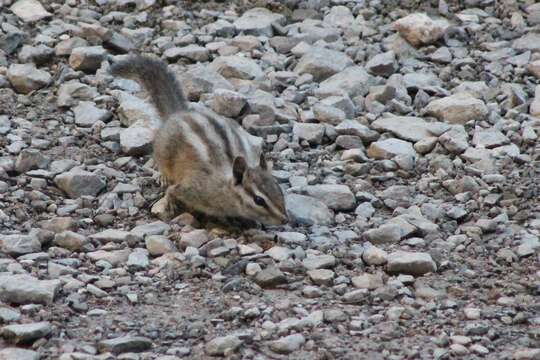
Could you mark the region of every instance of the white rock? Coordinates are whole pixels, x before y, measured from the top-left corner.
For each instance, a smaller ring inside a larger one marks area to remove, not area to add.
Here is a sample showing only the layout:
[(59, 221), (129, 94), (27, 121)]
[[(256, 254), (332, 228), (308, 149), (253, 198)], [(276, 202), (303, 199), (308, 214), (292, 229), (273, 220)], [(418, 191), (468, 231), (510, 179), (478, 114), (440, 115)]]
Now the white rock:
[(419, 276), (429, 272), (434, 272), (437, 270), (437, 266), (428, 253), (416, 252), (397, 251), (388, 255), (387, 271), (390, 273), (411, 274), (409, 275)]
[(416, 151), (411, 143), (403, 140), (390, 138), (385, 140), (378, 141), (371, 144), (367, 151), (367, 155), (372, 158), (377, 159), (391, 159), (398, 155), (407, 155), (415, 157), (416, 155)]
[(75, 117), (75, 122), (78, 126), (85, 127), (89, 127), (93, 126), (96, 122), (100, 121), (105, 122), (109, 120), (112, 115), (109, 111), (101, 109), (95, 106), (94, 102), (81, 101), (73, 110)]
[(46, 11), (40, 2), (36, 0), (19, 0), (10, 7), (11, 11), (25, 22), (35, 22), (48, 17), (52, 16), (52, 14)]
[(488, 115), (488, 109), (482, 100), (475, 98), (468, 93), (458, 93), (444, 98), (431, 101), (426, 108), (426, 112), (442, 121), (452, 124), (464, 124), (472, 120), (482, 120)]
[(414, 13), (398, 20), (393, 23), (394, 28), (410, 43), (414, 46), (419, 46), (432, 44), (441, 38), (450, 24), (444, 19), (434, 20), (423, 13)]
[(34, 64), (12, 64), (8, 69), (7, 74), (6, 74), (9, 81), (15, 90), (19, 93), (26, 94), (34, 90), (40, 89), (49, 84), (52, 80), (51, 75), (47, 72), (36, 68)]
[(353, 64), (352, 60), (344, 53), (333, 50), (318, 47), (314, 47), (301, 57), (298, 63), (294, 69), (295, 72), (299, 74), (311, 74), (315, 80), (320, 81), (324, 80), (335, 74), (336, 74)]
[(244, 12), (241, 17), (236, 20), (233, 24), (237, 31), (242, 33), (251, 35), (272, 37), (274, 34), (272, 24), (280, 25), (285, 25), (285, 17), (280, 14), (271, 12), (271, 11), (265, 8), (253, 8)]

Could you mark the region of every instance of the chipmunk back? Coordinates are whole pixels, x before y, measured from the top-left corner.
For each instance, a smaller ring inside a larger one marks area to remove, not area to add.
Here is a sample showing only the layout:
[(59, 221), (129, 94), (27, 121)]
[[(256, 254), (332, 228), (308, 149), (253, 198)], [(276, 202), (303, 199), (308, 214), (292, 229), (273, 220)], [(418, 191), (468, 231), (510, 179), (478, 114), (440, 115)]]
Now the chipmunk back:
[(235, 121), (221, 116), (202, 106), (188, 104), (179, 84), (164, 62), (145, 56), (131, 56), (126, 59), (114, 64), (110, 70), (113, 75), (132, 79), (138, 81), (148, 93), (157, 110), (162, 122), (154, 140), (154, 156), (167, 189), (167, 200), (172, 210), (178, 205), (213, 216), (241, 218), (253, 220), (269, 225), (281, 224), (287, 221), (287, 217), (282, 190), (270, 172), (262, 150), (262, 139), (251, 135)]

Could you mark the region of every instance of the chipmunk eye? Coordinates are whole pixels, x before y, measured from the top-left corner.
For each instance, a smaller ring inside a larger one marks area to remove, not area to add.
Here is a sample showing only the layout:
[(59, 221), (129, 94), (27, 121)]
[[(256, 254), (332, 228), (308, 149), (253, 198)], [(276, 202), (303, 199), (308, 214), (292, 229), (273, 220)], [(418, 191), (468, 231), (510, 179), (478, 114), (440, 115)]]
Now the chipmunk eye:
[(266, 203), (264, 199), (258, 196), (254, 196), (254, 201), (257, 205), (262, 207), (266, 207)]

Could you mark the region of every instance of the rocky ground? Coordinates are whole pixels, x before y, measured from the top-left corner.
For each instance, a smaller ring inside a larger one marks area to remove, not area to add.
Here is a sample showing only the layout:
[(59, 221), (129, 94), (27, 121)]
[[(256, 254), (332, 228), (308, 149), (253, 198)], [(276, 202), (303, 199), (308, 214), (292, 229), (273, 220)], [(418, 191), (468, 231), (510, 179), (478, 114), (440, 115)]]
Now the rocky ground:
[[(66, 1), (0, 0), (0, 359), (203, 359), (219, 355), (234, 359), (540, 359), (540, 140), (540, 5), (533, 0), (396, 1), (364, 0), (313, 0), (208, 2), (133, 0)], [(168, 61), (190, 99), (238, 121), (251, 132), (264, 138), (276, 175), (285, 190), (291, 225), (264, 229), (224, 229), (184, 214), (166, 223), (154, 203), (162, 197), (151, 159), (151, 142), (158, 120), (137, 83), (109, 76), (109, 64), (134, 51), (154, 54)]]

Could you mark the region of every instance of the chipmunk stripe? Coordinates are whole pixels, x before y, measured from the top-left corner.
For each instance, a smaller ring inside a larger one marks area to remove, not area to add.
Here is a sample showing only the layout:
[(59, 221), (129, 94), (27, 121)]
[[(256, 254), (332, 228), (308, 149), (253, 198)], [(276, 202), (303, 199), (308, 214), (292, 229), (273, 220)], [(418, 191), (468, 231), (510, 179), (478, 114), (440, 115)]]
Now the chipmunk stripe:
[(212, 127), (214, 131), (220, 138), (223, 142), (225, 154), (230, 163), (232, 163), (234, 159), (233, 149), (232, 146), (229, 131), (220, 124), (216, 119), (212, 117), (208, 117), (207, 119), (209, 123)]
[(187, 143), (188, 143), (194, 148), (195, 152), (201, 161), (205, 162), (209, 162), (210, 158), (209, 154), (210, 148), (209, 150), (208, 142), (200, 135), (195, 131), (193, 124), (193, 120), (191, 116), (187, 116), (184, 118), (179, 120), (178, 123), (182, 130), (181, 131)]

